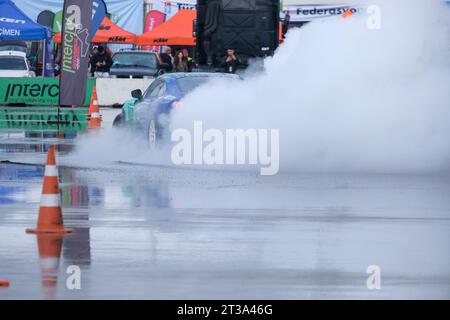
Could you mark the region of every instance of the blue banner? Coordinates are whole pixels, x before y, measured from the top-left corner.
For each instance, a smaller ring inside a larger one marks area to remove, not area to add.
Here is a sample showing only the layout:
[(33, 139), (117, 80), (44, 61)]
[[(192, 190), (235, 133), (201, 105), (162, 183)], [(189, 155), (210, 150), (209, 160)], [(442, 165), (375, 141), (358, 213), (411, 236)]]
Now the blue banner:
[(90, 32), (89, 37), (89, 41), (90, 43), (101, 24), (107, 13), (107, 11), (105, 3), (103, 0), (93, 0), (93, 9), (92, 7), (93, 12), (92, 19), (92, 23)]
[(53, 42), (52, 31), (49, 29), (47, 29), (47, 37), (45, 41), (45, 55), (44, 60), (43, 73), (44, 77), (53, 77), (55, 76), (54, 71), (54, 55)]

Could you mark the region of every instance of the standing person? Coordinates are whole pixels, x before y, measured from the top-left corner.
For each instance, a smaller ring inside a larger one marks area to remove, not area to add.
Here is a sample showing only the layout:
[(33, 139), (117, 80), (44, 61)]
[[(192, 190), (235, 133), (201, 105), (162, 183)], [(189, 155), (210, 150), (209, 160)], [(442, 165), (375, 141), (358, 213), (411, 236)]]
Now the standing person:
[(94, 55), (92, 59), (95, 66), (95, 71), (94, 73), (95, 77), (109, 77), (109, 72), (113, 62), (111, 57), (106, 51), (104, 47), (100, 45), (98, 48), (98, 52)]
[(165, 50), (165, 52), (161, 54), (161, 59), (162, 63), (164, 63), (168, 65), (168, 70), (172, 70), (173, 68), (173, 58), (171, 54), (171, 48), (169, 47), (168, 46)]
[(230, 49), (227, 50), (227, 56), (225, 60), (221, 65), (221, 67), (225, 69), (225, 73), (232, 73), (232, 74), (236, 73), (237, 69), (241, 64), (240, 60), (237, 57), (234, 50), (230, 48)]
[(90, 66), (90, 73), (92, 77), (93, 77), (96, 70), (96, 66), (94, 62), (93, 58), (98, 52), (98, 47), (97, 45), (93, 46), (93, 47), (91, 55), (89, 64)]
[(113, 52), (111, 50), (107, 45), (105, 48), (106, 53), (111, 57), (113, 56)]
[(192, 72), (193, 66), (194, 68), (195, 63), (193, 59), (189, 54), (188, 48), (187, 50), (186, 48), (182, 50), (184, 56), (186, 61), (188, 70), (187, 72)]
[(188, 68), (186, 60), (182, 52), (180, 51), (178, 51), (175, 56), (173, 68), (174, 73), (175, 72), (188, 72)]

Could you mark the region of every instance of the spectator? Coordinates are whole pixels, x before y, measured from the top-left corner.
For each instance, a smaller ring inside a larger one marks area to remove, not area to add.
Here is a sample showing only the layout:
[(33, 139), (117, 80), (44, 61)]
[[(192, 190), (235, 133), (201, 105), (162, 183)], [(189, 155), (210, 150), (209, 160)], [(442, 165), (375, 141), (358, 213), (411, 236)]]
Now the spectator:
[(113, 52), (111, 50), (107, 45), (105, 48), (106, 53), (111, 57), (113, 56)]
[(188, 72), (188, 68), (186, 60), (182, 52), (180, 51), (179, 50), (176, 54), (174, 61), (173, 70), (175, 72)]
[(186, 59), (187, 69), (188, 69), (187, 72), (192, 72), (192, 71), (194, 67), (195, 63), (193, 59), (189, 54), (188, 48), (187, 50), (186, 48), (182, 50), (184, 58)]
[(109, 72), (113, 62), (111, 56), (108, 54), (103, 46), (99, 46), (97, 50), (99, 51), (92, 57), (91, 66), (92, 64), (96, 67), (94, 73), (95, 77), (109, 77)]
[(169, 47), (167, 47), (164, 53), (161, 54), (161, 59), (162, 63), (164, 63), (168, 65), (168, 70), (172, 70), (173, 68), (173, 58), (171, 54), (171, 48)]
[(91, 76), (94, 76), (95, 70), (96, 72), (96, 67), (94, 63), (93, 62), (93, 58), (98, 52), (98, 46), (96, 45), (94, 45), (92, 49), (92, 51), (90, 61), (90, 72)]
[(230, 49), (227, 50), (227, 56), (223, 63), (221, 65), (222, 69), (223, 67), (225, 71), (225, 73), (232, 73), (232, 74), (236, 73), (237, 68), (241, 65), (241, 64), (240, 60), (236, 57), (235, 52), (234, 50), (230, 48)]

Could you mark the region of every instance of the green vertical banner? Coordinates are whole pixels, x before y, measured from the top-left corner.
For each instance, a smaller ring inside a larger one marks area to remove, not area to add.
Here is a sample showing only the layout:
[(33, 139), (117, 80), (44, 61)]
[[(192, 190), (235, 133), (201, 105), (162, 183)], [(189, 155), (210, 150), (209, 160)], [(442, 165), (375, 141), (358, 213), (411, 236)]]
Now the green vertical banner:
[(54, 18), (53, 28), (52, 30), (54, 34), (59, 33), (62, 31), (62, 10), (57, 12), (56, 11)]
[[(58, 106), (59, 100), (58, 98), (59, 94), (59, 79), (53, 78), (0, 78), (0, 105), (17, 104), (26, 105), (49, 106)], [(93, 87), (95, 84), (95, 78), (89, 78), (87, 84), (83, 106), (88, 106), (90, 102)]]

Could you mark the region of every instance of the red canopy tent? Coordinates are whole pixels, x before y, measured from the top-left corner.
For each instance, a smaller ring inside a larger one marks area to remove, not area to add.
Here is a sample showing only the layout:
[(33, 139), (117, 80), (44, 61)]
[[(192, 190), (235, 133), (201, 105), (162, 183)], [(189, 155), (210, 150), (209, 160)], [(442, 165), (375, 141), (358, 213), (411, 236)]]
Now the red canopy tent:
[[(106, 16), (102, 22), (92, 41), (94, 43), (106, 43), (129, 44), (136, 44), (136, 35), (128, 32), (122, 29), (115, 24), (110, 21)], [(61, 43), (61, 33), (59, 33), (54, 35), (54, 43)]]
[(142, 46), (145, 45), (166, 45), (164, 46), (176, 45), (195, 46), (196, 42), (193, 33), (193, 25), (196, 18), (196, 10), (179, 10), (174, 16), (164, 23), (158, 26), (154, 29), (137, 37), (137, 44)]

